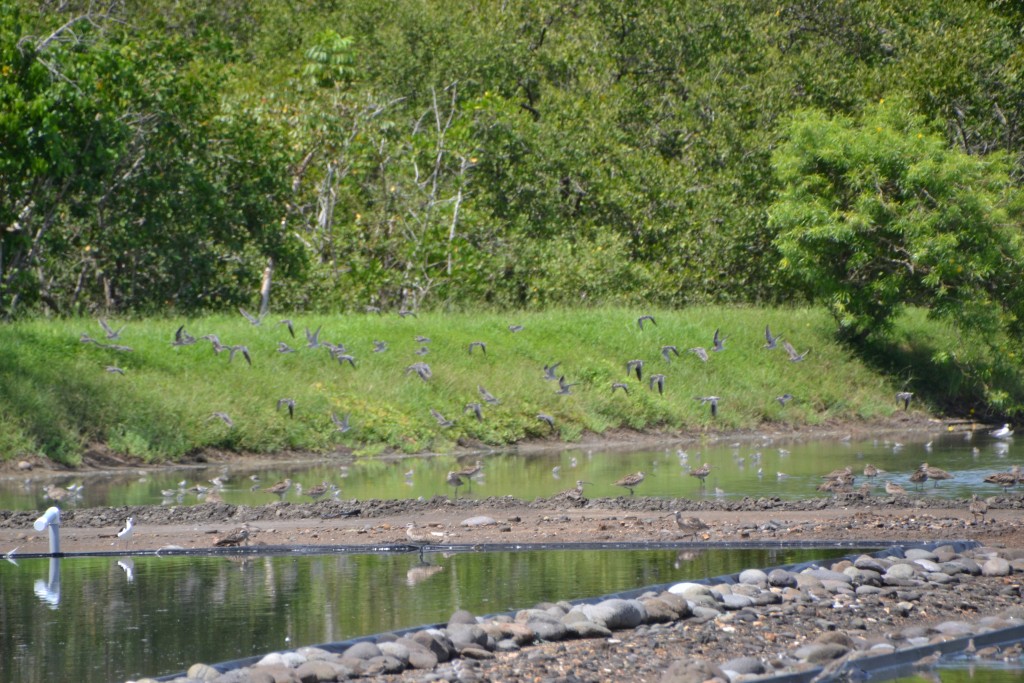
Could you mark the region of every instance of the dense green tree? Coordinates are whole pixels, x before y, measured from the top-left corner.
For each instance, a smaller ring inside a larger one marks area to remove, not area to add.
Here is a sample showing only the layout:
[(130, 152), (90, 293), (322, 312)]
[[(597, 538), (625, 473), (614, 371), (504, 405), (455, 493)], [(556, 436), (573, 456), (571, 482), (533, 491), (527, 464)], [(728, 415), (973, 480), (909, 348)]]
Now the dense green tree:
[(993, 341), (1003, 329), (1021, 336), (1024, 302), (1018, 294), (1024, 275), (1024, 242), (1019, 225), (1022, 195), (1010, 179), (1010, 159), (1001, 152), (978, 157), (955, 148), (902, 98), (889, 98), (867, 108), (858, 120), (814, 110), (799, 112), (788, 126), (786, 138), (774, 156), (774, 169), (783, 189), (770, 209), (770, 225), (777, 233), (782, 269), (814, 298), (829, 306), (844, 336), (862, 337), (887, 329), (896, 313), (905, 305), (920, 305), (966, 330), (988, 334)]

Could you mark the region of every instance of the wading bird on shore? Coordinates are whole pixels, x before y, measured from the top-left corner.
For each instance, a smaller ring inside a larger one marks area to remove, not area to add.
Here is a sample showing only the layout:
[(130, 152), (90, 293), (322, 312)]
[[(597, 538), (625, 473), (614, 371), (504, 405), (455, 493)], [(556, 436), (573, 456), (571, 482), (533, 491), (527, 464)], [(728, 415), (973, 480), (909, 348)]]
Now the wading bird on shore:
[(270, 493), (279, 497), (279, 500), (283, 500), (284, 497), (291, 488), (292, 486), (292, 482), (290, 478), (287, 478), (267, 488), (263, 489), (264, 492)]
[(634, 495), (634, 488), (643, 482), (646, 476), (645, 472), (640, 471), (626, 476), (615, 482), (614, 485), (628, 489), (630, 493), (630, 497)]
[(1011, 438), (1014, 432), (1009, 423), (1005, 423), (1002, 427), (992, 431), (991, 434), (994, 438), (1005, 439)]
[(457, 501), (458, 488), (465, 483), (456, 471), (449, 471), (446, 477), (446, 483), (454, 488), (454, 497)]
[(133, 517), (128, 517), (125, 526), (117, 533), (117, 538), (125, 544), (126, 548), (132, 539), (134, 534), (135, 522)]
[(706, 477), (710, 474), (711, 466), (705, 462), (699, 469), (689, 471), (689, 475), (698, 478), (700, 482), (700, 487), (704, 487)]
[(681, 511), (675, 510), (673, 513), (678, 529), (685, 534), (690, 535), (695, 539), (703, 531), (711, 529), (707, 524), (697, 517), (683, 517)]

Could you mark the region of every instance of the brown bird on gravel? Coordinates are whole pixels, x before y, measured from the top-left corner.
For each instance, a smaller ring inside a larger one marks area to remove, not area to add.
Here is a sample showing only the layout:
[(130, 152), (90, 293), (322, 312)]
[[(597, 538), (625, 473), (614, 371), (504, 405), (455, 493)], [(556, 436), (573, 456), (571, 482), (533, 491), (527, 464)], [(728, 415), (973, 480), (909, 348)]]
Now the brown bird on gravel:
[(634, 488), (644, 481), (646, 476), (644, 472), (640, 471), (633, 474), (628, 475), (615, 482), (613, 485), (626, 488), (630, 491), (630, 496), (634, 495)]
[(238, 547), (243, 545), (247, 545), (250, 534), (249, 530), (247, 526), (243, 526), (238, 528), (221, 538), (216, 539), (213, 543), (214, 547)]
[(968, 507), (969, 512), (971, 513), (975, 520), (980, 517), (983, 523), (988, 510), (988, 504), (983, 500), (979, 498), (977, 494), (972, 494), (972, 497)]
[(885, 485), (885, 489), (886, 493), (893, 496), (900, 495), (906, 495), (907, 492), (905, 488), (902, 486), (893, 482), (887, 481)]
[(697, 517), (682, 517), (682, 513), (677, 510), (673, 512), (677, 526), (684, 534), (692, 535), (695, 539), (702, 531), (710, 530), (710, 526)]

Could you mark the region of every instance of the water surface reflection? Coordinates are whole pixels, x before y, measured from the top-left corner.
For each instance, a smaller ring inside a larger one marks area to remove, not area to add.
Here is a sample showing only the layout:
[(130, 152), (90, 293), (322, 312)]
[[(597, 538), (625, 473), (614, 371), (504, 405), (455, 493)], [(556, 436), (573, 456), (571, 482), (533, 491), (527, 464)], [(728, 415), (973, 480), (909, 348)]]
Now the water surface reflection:
[(181, 671), (199, 660), (214, 663), (307, 644), (316, 644), (446, 620), (456, 608), (484, 614), (531, 606), (541, 601), (593, 596), (654, 584), (732, 573), (749, 567), (777, 565), (848, 554), (850, 550), (745, 549), (696, 551), (542, 551), (507, 553), (353, 555), (206, 557), (71, 558), (58, 560), (60, 588), (56, 602), (36, 593), (38, 583), (52, 581), (50, 560), (32, 559), (0, 567), (0, 681), (30, 683), (69, 680), (100, 683)]

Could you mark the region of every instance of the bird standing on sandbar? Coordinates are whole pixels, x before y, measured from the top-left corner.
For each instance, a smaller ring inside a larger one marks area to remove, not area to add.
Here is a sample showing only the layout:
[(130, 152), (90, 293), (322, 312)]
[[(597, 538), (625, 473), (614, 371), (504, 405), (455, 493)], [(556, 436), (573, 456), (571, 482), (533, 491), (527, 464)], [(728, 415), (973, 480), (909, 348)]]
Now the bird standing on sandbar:
[(972, 494), (968, 509), (976, 521), (979, 516), (981, 519), (982, 524), (988, 511), (988, 505), (985, 501), (980, 499), (976, 493)]
[(247, 544), (248, 540), (250, 536), (250, 532), (247, 526), (243, 526), (234, 530), (223, 537), (217, 539), (213, 542), (214, 547), (238, 547)]
[(424, 544), (428, 544), (432, 541), (430, 534), (425, 530), (418, 527), (415, 522), (409, 522), (406, 526), (406, 538), (412, 543), (420, 545)]
[(133, 517), (128, 517), (125, 526), (117, 533), (117, 538), (124, 543), (126, 547), (132, 539), (134, 534), (135, 523)]
[(263, 489), (265, 492), (273, 494), (279, 497), (279, 500), (283, 500), (284, 497), (291, 488), (292, 486), (292, 482), (289, 477), (267, 488)]
[(904, 487), (888, 480), (885, 484), (885, 492), (889, 495), (893, 496), (902, 495), (906, 495), (907, 491)]
[(675, 510), (673, 513), (678, 527), (682, 532), (695, 538), (702, 532), (710, 529), (710, 526), (697, 517), (682, 517), (681, 511)]
[(644, 481), (646, 474), (641, 471), (628, 475), (615, 482), (613, 485), (629, 489), (630, 496), (634, 496), (634, 488)]

